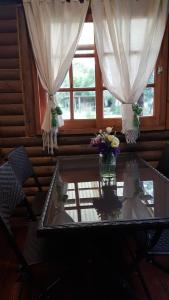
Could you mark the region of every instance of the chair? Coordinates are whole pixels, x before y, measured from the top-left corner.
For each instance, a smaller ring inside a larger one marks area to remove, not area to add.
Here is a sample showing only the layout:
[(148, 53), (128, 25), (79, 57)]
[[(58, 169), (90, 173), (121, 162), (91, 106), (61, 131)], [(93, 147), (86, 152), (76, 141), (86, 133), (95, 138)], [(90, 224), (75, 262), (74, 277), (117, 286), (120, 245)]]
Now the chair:
[[(143, 253), (143, 257), (165, 272), (169, 273), (169, 267), (168, 265), (168, 269), (165, 264), (164, 265), (162, 261), (160, 261), (160, 257), (169, 256), (169, 229), (162, 230), (158, 229), (159, 230), (154, 230), (140, 231), (136, 233), (134, 239), (135, 237), (137, 248), (137, 253), (141, 254), (141, 252)], [(157, 170), (161, 173), (166, 177), (169, 178), (169, 143), (166, 143), (157, 166)]]
[[(134, 232), (132, 236), (135, 242), (136, 247), (133, 251), (133, 246), (130, 252), (132, 255), (133, 261), (131, 270), (136, 269), (138, 272), (141, 280), (148, 299), (151, 299), (146, 281), (141, 271), (140, 266), (141, 262), (145, 259), (152, 264), (157, 267), (161, 270), (169, 274), (169, 263), (167, 268), (166, 262), (162, 258), (169, 255), (169, 229), (161, 230), (159, 227), (155, 230), (142, 230)], [(169, 143), (166, 143), (159, 161), (157, 168), (157, 170), (165, 176), (167, 182), (169, 177)]]
[(165, 256), (169, 256), (169, 229), (159, 229), (155, 230), (150, 230), (137, 232), (134, 236), (134, 238), (136, 242), (136, 253), (135, 251), (136, 262), (139, 263), (144, 259), (145, 259), (152, 264), (157, 267), (164, 272), (169, 274), (169, 262), (167, 266), (166, 264), (166, 260), (167, 259), (163, 260)]
[[(161, 262), (160, 261), (160, 257), (163, 256), (169, 256), (169, 229), (166, 229), (161, 232), (162, 231), (155, 231), (151, 230), (144, 233), (142, 231), (142, 236), (141, 240), (139, 237), (139, 239), (141, 242), (142, 245), (144, 241), (148, 246), (146, 253), (146, 256), (147, 260), (151, 261), (153, 264), (162, 270), (168, 273), (169, 273), (169, 265), (168, 268)], [(169, 143), (166, 143), (163, 150), (159, 161), (156, 169), (166, 177), (169, 178)], [(144, 239), (143, 239), (143, 235), (144, 235)]]
[(32, 205), (32, 208), (35, 215), (40, 215), (42, 211), (43, 206), (46, 196), (47, 193), (43, 191), (37, 176), (36, 175), (34, 171), (30, 160), (24, 147), (20, 146), (8, 154), (8, 160), (10, 163), (15, 173), (17, 178), (21, 185), (23, 185), (29, 177), (33, 177), (37, 186), (39, 191), (35, 194), (35, 198)]
[(159, 161), (157, 166), (157, 170), (161, 173), (168, 178), (169, 178), (169, 143), (166, 143), (163, 150)]
[[(49, 285), (45, 288), (41, 287), (41, 283), (36, 281), (35, 280), (35, 271), (38, 266), (42, 267), (42, 263), (49, 262), (47, 252), (47, 248), (45, 244), (45, 240), (37, 238), (36, 234), (37, 222), (29, 222), (28, 232), (26, 239), (26, 245), (24, 251), (21, 251), (17, 244), (16, 239), (12, 231), (10, 223), (10, 218), (15, 207), (23, 201), (25, 197), (24, 193), (9, 162), (7, 162), (0, 167), (0, 226), (5, 236), (19, 263), (20, 267), (20, 273), (23, 284), (25, 280), (33, 286), (35, 286), (35, 281), (37, 288), (42, 290), (42, 295), (48, 295), (59, 280), (58, 278), (53, 282), (51, 286)], [(22, 295), (23, 290), (21, 288), (20, 295), (20, 300)], [(52, 257), (50, 252), (50, 259)], [(53, 267), (55, 265), (52, 261)], [(47, 297), (42, 299), (48, 299)], [(31, 296), (28, 298), (31, 299)], [(51, 274), (51, 268), (50, 271)]]
[(133, 272), (133, 270), (137, 271), (138, 274), (145, 292), (146, 296), (148, 300), (153, 300), (149, 291), (148, 284), (140, 267), (141, 263), (144, 261), (146, 261), (156, 267), (162, 271), (169, 274), (169, 263), (167, 268), (166, 261), (161, 259), (165, 256), (169, 256), (169, 229), (164, 229), (163, 231), (160, 227), (155, 230), (142, 230), (134, 232), (133, 233), (132, 237), (134, 238), (135, 244), (135, 250), (132, 242), (132, 247), (129, 246), (129, 250), (133, 261), (130, 268), (130, 272)]

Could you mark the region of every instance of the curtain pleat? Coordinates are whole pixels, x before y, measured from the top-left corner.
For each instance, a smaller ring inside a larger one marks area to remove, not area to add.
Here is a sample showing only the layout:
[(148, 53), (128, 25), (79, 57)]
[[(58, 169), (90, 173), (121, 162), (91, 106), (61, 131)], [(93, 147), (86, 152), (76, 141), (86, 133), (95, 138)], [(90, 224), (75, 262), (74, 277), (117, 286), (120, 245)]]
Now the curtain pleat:
[(27, 23), (35, 59), (38, 72), (42, 85), (46, 92), (46, 96), (47, 105), (44, 120), (42, 125), (43, 137), (43, 146), (53, 153), (53, 149), (57, 147), (57, 133), (59, 127), (63, 126), (62, 112), (57, 103), (56, 94), (60, 87), (71, 64), (86, 15), (89, 3), (89, 1), (85, 0), (81, 3), (78, 1), (72, 0), (68, 2), (59, 0), (23, 0)]
[(168, 12), (168, 0), (143, 0), (139, 1), (133, 0), (93, 0), (91, 3), (92, 13), (94, 22), (96, 45), (104, 83), (105, 87), (110, 91), (112, 95), (122, 103), (122, 131), (126, 136), (126, 142), (131, 143), (136, 141), (138, 135), (139, 125), (139, 116), (141, 111), (137, 103), (147, 84), (149, 78), (154, 68), (159, 52), (165, 29)]

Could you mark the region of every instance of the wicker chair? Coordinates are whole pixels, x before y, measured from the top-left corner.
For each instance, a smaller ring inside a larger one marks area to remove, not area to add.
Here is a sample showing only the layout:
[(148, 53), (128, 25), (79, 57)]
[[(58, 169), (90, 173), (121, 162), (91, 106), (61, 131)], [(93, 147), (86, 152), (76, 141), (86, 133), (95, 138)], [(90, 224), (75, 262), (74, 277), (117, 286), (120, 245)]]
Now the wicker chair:
[[(147, 259), (149, 260), (155, 265), (164, 271), (168, 273), (169, 273), (169, 264), (168, 267), (160, 261), (160, 257), (163, 256), (169, 256), (169, 229), (166, 229), (162, 231), (162, 232), (158, 237), (157, 241), (154, 244), (154, 245), (147, 250)], [(166, 143), (163, 150), (159, 161), (157, 166), (157, 170), (169, 179), (169, 143)], [(155, 233), (156, 235), (155, 231), (148, 231), (146, 234), (146, 242), (149, 243), (154, 239), (156, 240)]]
[[(169, 273), (169, 263), (167, 267), (166, 262), (166, 260), (163, 261), (164, 256), (168, 256), (169, 258), (169, 229), (167, 228), (162, 231), (163, 230), (149, 230), (144, 232), (140, 232), (136, 234), (136, 241), (138, 248), (138, 253), (141, 248), (146, 249), (145, 252), (145, 256), (147, 259), (149, 261), (154, 265), (163, 271)], [(157, 169), (161, 174), (169, 179), (169, 143), (166, 143), (163, 150), (157, 166)]]
[[(37, 238), (37, 222), (28, 222), (28, 228), (26, 238), (25, 248), (22, 252), (17, 243), (17, 240), (14, 235), (10, 223), (10, 218), (15, 207), (23, 201), (25, 197), (24, 193), (9, 162), (7, 162), (0, 167), (0, 226), (5, 238), (6, 238), (19, 263), (19, 272), (22, 284), (21, 287), (26, 284), (29, 284), (29, 290), (30, 292), (29, 299), (32, 299), (32, 288), (36, 288), (36, 293), (38, 290), (39, 295), (43, 296), (42, 299), (51, 299), (46, 296), (50, 296), (49, 295), (60, 279), (55, 274), (54, 281), (50, 276), (52, 268), (56, 269), (55, 261), (51, 261), (53, 257), (51, 251), (48, 256), (47, 246), (44, 239), (40, 238)], [(38, 277), (40, 274), (40, 278), (37, 279), (37, 267), (40, 268), (40, 272), (38, 272)], [(42, 273), (47, 277), (43, 278), (43, 285), (41, 282), (42, 278)], [(22, 296), (23, 289), (20, 289), (20, 300)], [(54, 253), (55, 257), (56, 257), (56, 252)], [(49, 274), (45, 272), (48, 270)], [(50, 281), (52, 283), (50, 286)]]
[(21, 146), (10, 152), (8, 156), (8, 160), (10, 163), (15, 173), (17, 178), (21, 185), (25, 183), (28, 178), (33, 177), (38, 188), (38, 192), (35, 194), (35, 198), (32, 204), (32, 208), (35, 215), (40, 215), (42, 211), (43, 205), (46, 198), (46, 193), (47, 192), (43, 191), (37, 176), (34, 171), (30, 160), (24, 147), (22, 146)]
[[(144, 257), (149, 261), (162, 270), (168, 273), (169, 273), (169, 263), (167, 267), (165, 260), (164, 262), (161, 257), (168, 256), (169, 256), (169, 229), (167, 228), (163, 230), (157, 229), (159, 230), (148, 230), (144, 232), (143, 231), (136, 233), (135, 237), (138, 250), (139, 253), (142, 248), (144, 251)], [(157, 170), (169, 179), (169, 143), (166, 143), (157, 166)]]

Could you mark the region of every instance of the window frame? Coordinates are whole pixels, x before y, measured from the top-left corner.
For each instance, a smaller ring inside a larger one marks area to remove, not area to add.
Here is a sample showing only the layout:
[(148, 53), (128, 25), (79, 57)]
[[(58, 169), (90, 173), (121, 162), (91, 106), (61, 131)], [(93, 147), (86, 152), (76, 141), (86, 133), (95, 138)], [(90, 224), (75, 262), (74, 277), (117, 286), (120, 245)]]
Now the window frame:
[[(73, 87), (73, 71), (72, 62), (71, 65), (68, 72), (69, 72), (69, 74), (70, 88), (60, 88), (58, 92), (70, 92), (70, 114), (72, 117), (73, 113), (73, 92), (80, 91), (95, 91), (96, 93), (96, 87), (77, 87), (79, 88)], [(94, 119), (73, 119), (73, 121), (71, 120), (65, 120), (63, 121), (67, 124), (64, 126), (68, 126), (68, 128), (75, 128), (79, 127), (79, 123), (82, 127), (87, 126), (87, 128), (95, 127), (96, 120)], [(94, 53), (88, 54), (76, 54), (75, 53), (74, 58), (83, 58), (90, 57), (95, 58), (95, 47), (91, 46), (87, 46), (88, 50), (94, 50)], [(81, 46), (77, 48), (77, 50), (79, 49), (83, 50), (85, 48), (86, 51), (86, 47)], [(96, 77), (96, 67), (95, 69), (95, 79)]]
[[(168, 36), (169, 34), (169, 21), (167, 24), (164, 36), (159, 55), (157, 61), (155, 69), (154, 88), (154, 116), (142, 116), (141, 118), (140, 131), (162, 130), (166, 129), (167, 123), (167, 117), (169, 120), (169, 109), (167, 113), (167, 101), (168, 91), (167, 87), (168, 77), (168, 65), (169, 57), (168, 59), (169, 46), (168, 48), (169, 40)], [(73, 90), (70, 85), (70, 90), (73, 96), (73, 91), (78, 90), (82, 91), (85, 90), (95, 90), (96, 94), (96, 103), (97, 101), (96, 110), (97, 119), (84, 119), (64, 120), (64, 126), (59, 129), (60, 134), (69, 134), (90, 133), (97, 132), (100, 128), (104, 128), (113, 125), (116, 131), (121, 131), (122, 125), (122, 118), (102, 118), (103, 114), (103, 91), (102, 80), (102, 76), (95, 44), (94, 45), (95, 54), (84, 54), (85, 57), (95, 57), (95, 88), (74, 88)], [(45, 108), (44, 99), (45, 98), (43, 89), (40, 83), (39, 86), (39, 92), (38, 96), (39, 100), (39, 117), (41, 114), (41, 123), (43, 118)], [(92, 18), (90, 9), (89, 10), (85, 22), (92, 22)], [(83, 57), (83, 53), (79, 55), (75, 54), (75, 57)], [(67, 92), (68, 90), (67, 88), (63, 88), (60, 90)], [(158, 72), (159, 68), (162, 68), (162, 72)], [(153, 86), (152, 84), (148, 84), (147, 87)], [(71, 105), (73, 105), (73, 98), (71, 101)], [(72, 63), (70, 68), (72, 68)], [(71, 106), (71, 111), (73, 108)], [(40, 131), (38, 129), (38, 134)]]

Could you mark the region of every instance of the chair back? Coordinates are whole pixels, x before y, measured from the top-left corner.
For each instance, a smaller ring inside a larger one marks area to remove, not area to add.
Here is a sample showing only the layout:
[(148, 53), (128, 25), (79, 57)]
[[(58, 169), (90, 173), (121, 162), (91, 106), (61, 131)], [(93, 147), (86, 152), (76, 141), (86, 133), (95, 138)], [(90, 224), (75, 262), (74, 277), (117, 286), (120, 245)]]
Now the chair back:
[(21, 185), (23, 185), (26, 180), (30, 177), (33, 177), (38, 187), (39, 191), (42, 191), (42, 189), (38, 179), (36, 175), (33, 170), (32, 164), (30, 160), (24, 147), (22, 146), (21, 146), (11, 151), (8, 155), (8, 160), (11, 164), (14, 171)]
[(1, 166), (0, 167), (0, 214), (3, 219), (8, 223), (10, 217), (12, 213), (16, 206), (22, 202), (24, 200), (25, 196), (24, 191), (23, 193), (22, 188), (17, 179), (14, 171), (12, 167), (8, 161)]
[(24, 268), (28, 268), (27, 264), (24, 257), (23, 256), (16, 243), (15, 238), (11, 230), (10, 225), (10, 217), (12, 213), (16, 206), (22, 202), (24, 200), (25, 196), (24, 191), (23, 193), (22, 188), (17, 179), (14, 171), (12, 167), (8, 161), (1, 166), (0, 167), (0, 225), (12, 249), (19, 260), (19, 261)]
[(169, 143), (166, 143), (166, 144), (162, 152), (159, 162), (157, 166), (157, 170), (162, 173), (162, 174), (168, 178), (169, 178)]
[(30, 177), (34, 175), (33, 168), (26, 151), (24, 147), (22, 146), (20, 146), (9, 153), (8, 158), (8, 160), (12, 166), (13, 170), (14, 170), (17, 177), (20, 183), (22, 184)]

